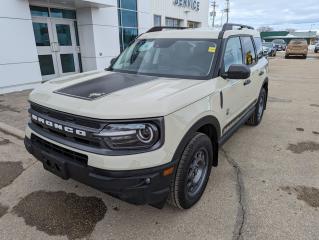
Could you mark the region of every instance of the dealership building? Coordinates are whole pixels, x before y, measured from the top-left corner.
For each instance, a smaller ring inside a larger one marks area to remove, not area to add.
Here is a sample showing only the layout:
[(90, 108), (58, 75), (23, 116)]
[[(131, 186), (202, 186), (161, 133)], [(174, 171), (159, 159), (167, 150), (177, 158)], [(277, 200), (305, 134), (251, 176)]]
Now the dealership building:
[(1, 31), (0, 46), (0, 93), (29, 89), (45, 81), (55, 78), (77, 73), (106, 68), (109, 64), (110, 60), (118, 55), (137, 36), (154, 26), (178, 26), (195, 28), (200, 27), (208, 27), (208, 18), (209, 0), (28, 0), (0, 0), (0, 27)]

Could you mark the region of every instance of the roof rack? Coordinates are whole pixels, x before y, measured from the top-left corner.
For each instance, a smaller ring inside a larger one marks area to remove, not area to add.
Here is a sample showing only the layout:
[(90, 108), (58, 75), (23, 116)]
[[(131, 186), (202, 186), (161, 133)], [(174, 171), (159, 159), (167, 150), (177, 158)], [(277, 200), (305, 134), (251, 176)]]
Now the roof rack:
[(227, 23), (223, 25), (222, 31), (233, 30), (235, 30), (234, 27), (238, 27), (238, 30), (241, 30), (245, 28), (247, 29), (251, 29), (254, 30), (254, 28), (250, 26), (241, 24), (229, 23)]
[(177, 27), (161, 26), (155, 26), (157, 27), (153, 27), (146, 32), (147, 33), (156, 32), (166, 30), (180, 30), (187, 29), (187, 27)]

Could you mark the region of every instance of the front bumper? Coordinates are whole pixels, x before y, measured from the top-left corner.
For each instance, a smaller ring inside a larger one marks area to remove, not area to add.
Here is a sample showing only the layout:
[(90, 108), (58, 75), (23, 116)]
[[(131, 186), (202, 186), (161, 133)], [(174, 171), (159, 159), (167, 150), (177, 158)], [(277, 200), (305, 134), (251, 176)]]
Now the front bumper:
[(26, 148), (30, 154), (43, 163), (44, 168), (54, 174), (66, 180), (70, 178), (78, 181), (130, 203), (140, 205), (145, 204), (149, 204), (160, 208), (164, 206), (169, 193), (169, 188), (171, 179), (171, 175), (167, 176), (163, 176), (163, 171), (168, 168), (173, 166), (173, 163), (169, 163), (158, 167), (146, 169), (129, 171), (111, 171), (95, 168), (87, 165), (87, 162), (83, 156), (78, 154), (74, 155), (71, 151), (65, 152), (61, 151), (61, 147), (48, 142), (35, 135), (31, 135), (31, 139), (27, 137), (25, 139), (25, 144)]

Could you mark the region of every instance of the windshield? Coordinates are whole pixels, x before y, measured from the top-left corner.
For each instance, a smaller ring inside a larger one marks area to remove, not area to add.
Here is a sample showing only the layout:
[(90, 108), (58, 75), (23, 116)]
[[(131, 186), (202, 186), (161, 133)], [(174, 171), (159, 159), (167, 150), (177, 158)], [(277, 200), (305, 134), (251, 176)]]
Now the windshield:
[(277, 39), (279, 40), (273, 40), (273, 43), (278, 44), (285, 44), (285, 41), (281, 39)]
[(273, 44), (271, 43), (263, 43), (264, 48), (265, 47), (272, 48), (273, 46)]
[(177, 39), (142, 39), (137, 41), (127, 48), (119, 57), (112, 67), (113, 72), (114, 71), (160, 76), (195, 78), (203, 78), (209, 75), (217, 46), (215, 41), (211, 40)]
[(300, 45), (301, 44), (307, 44), (307, 41), (303, 39), (294, 39), (296, 40), (292, 40), (291, 39), (290, 44)]

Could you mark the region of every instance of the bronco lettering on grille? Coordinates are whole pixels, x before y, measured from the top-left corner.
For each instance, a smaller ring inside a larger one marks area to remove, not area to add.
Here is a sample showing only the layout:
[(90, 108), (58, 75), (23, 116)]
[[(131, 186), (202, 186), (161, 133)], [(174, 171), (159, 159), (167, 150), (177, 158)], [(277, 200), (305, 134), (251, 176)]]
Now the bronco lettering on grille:
[(62, 131), (73, 134), (78, 135), (83, 137), (87, 136), (87, 135), (86, 131), (81, 130), (66, 126), (56, 123), (53, 122), (37, 116), (33, 114), (31, 114), (31, 116), (32, 120), (42, 125), (44, 125), (48, 127)]

